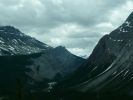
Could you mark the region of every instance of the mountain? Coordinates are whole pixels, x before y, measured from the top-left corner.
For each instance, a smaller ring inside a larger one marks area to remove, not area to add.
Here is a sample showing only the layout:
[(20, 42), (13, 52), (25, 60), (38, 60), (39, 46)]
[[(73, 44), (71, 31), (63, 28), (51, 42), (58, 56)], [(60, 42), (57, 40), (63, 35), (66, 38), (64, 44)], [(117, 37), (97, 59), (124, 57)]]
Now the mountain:
[(16, 91), (20, 91), (20, 87), (24, 89), (26, 93), (30, 93), (42, 91), (47, 91), (50, 89), (46, 89), (49, 87), (50, 82), (56, 82), (56, 83), (66, 77), (71, 73), (75, 71), (85, 60), (86, 59), (81, 58), (70, 53), (66, 48), (61, 46), (54, 48), (31, 37), (26, 35), (14, 27), (10, 26), (1, 26), (0, 29), (0, 81), (0, 96), (6, 95), (10, 95), (15, 94)]
[(69, 52), (63, 47), (58, 47), (51, 50), (50, 50), (46, 52), (33, 54), (27, 55), (23, 55), (5, 56), (0, 56), (0, 79), (2, 80), (0, 83), (0, 90), (5, 91), (9, 91), (13, 90), (17, 87), (15, 87), (18, 80), (22, 80), (21, 81), (24, 86), (25, 87), (29, 89), (31, 88), (32, 91), (41, 91), (46, 88), (48, 87), (48, 83), (53, 82), (57, 82), (61, 80), (68, 75), (76, 70), (85, 60), (72, 54)]
[(30, 37), (31, 36), (26, 35), (17, 29), (12, 26), (0, 26), (0, 55), (24, 55), (36, 53), (44, 51), (48, 49), (49, 49), (53, 48), (39, 41), (34, 38)]
[[(73, 93), (75, 97), (80, 94), (80, 96), (78, 100), (89, 100), (86, 98), (94, 98), (91, 100), (115, 100), (132, 100), (133, 98), (133, 85), (132, 87), (133, 81), (133, 31), (133, 13), (131, 13), (131, 14), (123, 24), (119, 27), (110, 33), (102, 37), (94, 49), (92, 53), (85, 63), (74, 73), (68, 78), (60, 83), (56, 86), (57, 91), (76, 91), (75, 95), (74, 93)], [(74, 96), (69, 94), (66, 96), (70, 96), (70, 100)]]
[[(62, 77), (62, 78), (68, 74), (69, 74), (75, 71), (85, 60), (70, 53), (65, 47), (60, 46), (58, 47), (57, 47), (53, 49), (47, 51), (42, 54), (41, 56), (36, 59), (32, 59), (33, 62), (35, 62), (31, 65), (26, 67), (31, 68), (34, 73), (34, 75), (31, 76), (36, 76), (35, 74), (37, 74), (37, 73), (42, 77), (50, 79), (61, 77)], [(38, 68), (38, 71), (34, 69), (37, 68)]]
[[(19, 30), (12, 26), (1, 26), (0, 29), (0, 56), (12, 56), (27, 55), (31, 56), (33, 53), (33, 55), (39, 53), (37, 54), (41, 54), (40, 57), (31, 60), (34, 63), (27, 67), (33, 68), (38, 67), (40, 72), (43, 73), (43, 77), (45, 75), (46, 78), (52, 79), (57, 76), (56, 75), (58, 72), (58, 75), (63, 77), (67, 74), (72, 72), (77, 69), (80, 64), (85, 60), (81, 58), (70, 53), (66, 48), (61, 46), (54, 48), (31, 37), (27, 35), (26, 35)], [(78, 66), (74, 67), (72, 67), (76, 64)], [(47, 71), (44, 70), (47, 69)]]

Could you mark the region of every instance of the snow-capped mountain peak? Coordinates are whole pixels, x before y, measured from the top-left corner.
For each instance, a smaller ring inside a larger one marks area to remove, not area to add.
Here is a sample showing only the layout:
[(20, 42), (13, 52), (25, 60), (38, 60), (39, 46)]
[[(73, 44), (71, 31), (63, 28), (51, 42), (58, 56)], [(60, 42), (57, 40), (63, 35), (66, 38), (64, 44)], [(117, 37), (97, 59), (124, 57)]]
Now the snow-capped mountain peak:
[(21, 36), (25, 36), (26, 35), (19, 30), (12, 26), (1, 26), (0, 28), (0, 32), (3, 32), (4, 34), (13, 35)]
[(43, 50), (50, 49), (51, 47), (39, 41), (34, 38), (30, 37), (31, 36), (26, 35), (19, 30), (12, 26), (1, 26), (0, 29), (0, 55), (22, 55), (36, 53), (43, 51)]
[(119, 33), (129, 33), (133, 31), (133, 11), (126, 20), (118, 29)]

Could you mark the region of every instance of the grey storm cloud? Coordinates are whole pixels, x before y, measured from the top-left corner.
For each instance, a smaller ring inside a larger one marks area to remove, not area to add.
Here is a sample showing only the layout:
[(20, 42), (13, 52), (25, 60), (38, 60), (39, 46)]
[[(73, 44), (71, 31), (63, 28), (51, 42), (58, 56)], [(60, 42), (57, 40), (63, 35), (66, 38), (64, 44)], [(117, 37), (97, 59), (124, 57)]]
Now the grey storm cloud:
[(12, 25), (18, 28), (23, 32), (36, 38), (50, 45), (55, 47), (59, 45), (63, 45), (64, 46), (73, 53), (80, 56), (86, 55), (90, 54), (100, 38), (105, 34), (109, 33), (120, 25), (133, 10), (133, 1), (131, 0), (78, 0), (0, 0), (0, 25)]

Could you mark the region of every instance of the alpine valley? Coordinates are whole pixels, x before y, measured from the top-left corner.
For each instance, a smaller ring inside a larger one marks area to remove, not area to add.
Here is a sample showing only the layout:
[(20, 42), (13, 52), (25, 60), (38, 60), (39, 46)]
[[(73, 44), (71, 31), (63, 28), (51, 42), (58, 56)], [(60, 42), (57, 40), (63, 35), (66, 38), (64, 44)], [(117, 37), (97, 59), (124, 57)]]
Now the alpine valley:
[(65, 79), (56, 86), (55, 90), (62, 94), (61, 96), (68, 99), (62, 99), (65, 100), (132, 100), (133, 98), (133, 13), (130, 14), (130, 15), (122, 25), (110, 33), (102, 37), (94, 49), (92, 53), (88, 59), (73, 73), (69, 77)]
[(0, 100), (133, 100), (133, 12), (130, 15), (122, 25), (110, 33), (106, 35), (101, 38), (91, 54), (88, 59), (84, 59), (76, 56), (70, 53), (66, 48), (61, 46), (54, 48), (20, 32), (19, 30), (11, 26), (1, 26), (0, 29), (0, 80), (1, 78), (0, 85), (0, 96), (1, 96)]

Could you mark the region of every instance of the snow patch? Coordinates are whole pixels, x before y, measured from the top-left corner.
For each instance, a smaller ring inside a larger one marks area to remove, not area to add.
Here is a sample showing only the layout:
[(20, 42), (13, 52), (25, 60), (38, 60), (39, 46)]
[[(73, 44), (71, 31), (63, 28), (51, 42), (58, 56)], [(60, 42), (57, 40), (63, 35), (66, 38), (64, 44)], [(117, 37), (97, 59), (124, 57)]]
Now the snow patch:
[(0, 43), (4, 43), (1, 39), (0, 42)]
[(9, 49), (12, 51), (16, 50), (11, 46), (9, 46)]
[(52, 82), (48, 83), (49, 88), (48, 86), (48, 92), (52, 92), (51, 91), (53, 88), (57, 83), (58, 82)]
[(128, 26), (130, 26), (130, 22), (127, 21), (125, 22), (126, 26), (130, 27)]
[(122, 27), (120, 27), (119, 30), (120, 32), (118, 33), (122, 32), (124, 33), (129, 32)]
[(125, 77), (127, 75), (129, 71), (127, 70), (124, 74)]

